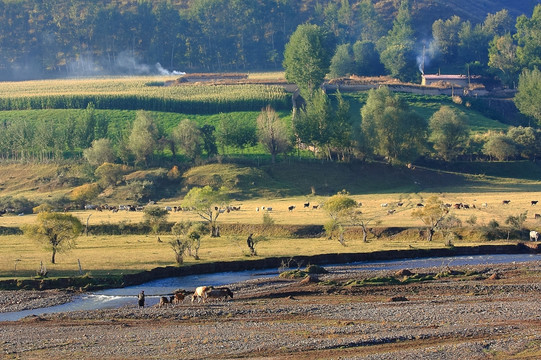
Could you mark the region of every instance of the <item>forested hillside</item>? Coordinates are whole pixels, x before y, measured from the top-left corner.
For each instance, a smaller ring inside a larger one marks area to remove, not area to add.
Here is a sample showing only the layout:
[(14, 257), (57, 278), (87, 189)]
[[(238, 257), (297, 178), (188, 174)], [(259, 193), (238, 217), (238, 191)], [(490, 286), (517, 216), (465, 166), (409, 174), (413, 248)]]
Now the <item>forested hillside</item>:
[[(242, 0), (181, 0), (171, 1), (159, 0), (89, 1), (77, 0), (55, 1), (27, 0), (0, 0), (0, 80), (11, 80), (88, 75), (167, 73), (175, 71), (230, 71), (281, 69), (285, 44), (298, 25), (307, 22), (322, 26), (334, 35), (337, 44), (350, 43), (360, 40), (376, 41), (391, 28), (400, 2), (393, 0), (275, 0), (262, 1)], [(506, 1), (430, 0), (410, 1), (412, 22), (417, 39), (422, 40), (431, 37), (431, 25), (438, 19), (446, 20), (457, 14), (463, 22), (471, 22), (472, 26), (483, 22), (488, 14), (494, 14), (506, 8), (513, 23), (520, 14), (530, 16), (537, 1), (527, 0)]]

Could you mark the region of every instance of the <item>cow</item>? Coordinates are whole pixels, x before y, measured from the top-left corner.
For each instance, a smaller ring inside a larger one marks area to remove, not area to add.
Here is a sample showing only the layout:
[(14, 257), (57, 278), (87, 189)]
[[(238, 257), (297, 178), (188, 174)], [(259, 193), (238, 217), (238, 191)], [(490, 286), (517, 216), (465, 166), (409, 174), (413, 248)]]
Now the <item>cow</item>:
[(531, 206), (537, 205), (538, 201), (539, 200), (532, 200), (531, 202)]
[(530, 239), (531, 241), (535, 241), (537, 242), (539, 238), (539, 233), (536, 231), (532, 231), (534, 230), (530, 231)]
[(541, 214), (535, 214), (534, 217), (536, 219), (541, 219)]
[(502, 203), (502, 205), (507, 205), (512, 201), (510, 200), (503, 200)]
[(387, 214), (390, 215), (394, 214), (396, 210), (395, 209), (391, 209), (387, 211)]
[(296, 206), (294, 205), (292, 205), (288, 207), (288, 209), (290, 212), (294, 210)]
[(233, 298), (233, 293), (229, 288), (225, 287), (220, 287), (222, 288), (213, 288), (208, 292), (206, 294), (208, 299), (209, 298), (214, 298), (226, 300), (228, 297)]
[(309, 208), (310, 206), (310, 202), (306, 202), (308, 203), (304, 203), (304, 208)]
[(183, 292), (175, 292), (175, 293), (172, 299), (171, 303), (177, 305), (175, 304), (180, 304), (185, 298), (185, 293)]
[(383, 203), (379, 206), (383, 207), (387, 207), (388, 205), (388, 203)]
[(170, 299), (164, 296), (163, 295), (160, 299), (158, 306), (159, 307), (167, 306), (167, 305), (171, 303)]
[(206, 301), (208, 292), (212, 291), (212, 287), (208, 286), (200, 286), (195, 289), (195, 290), (191, 300), (192, 304), (197, 298), (198, 303), (202, 301), (204, 304)]

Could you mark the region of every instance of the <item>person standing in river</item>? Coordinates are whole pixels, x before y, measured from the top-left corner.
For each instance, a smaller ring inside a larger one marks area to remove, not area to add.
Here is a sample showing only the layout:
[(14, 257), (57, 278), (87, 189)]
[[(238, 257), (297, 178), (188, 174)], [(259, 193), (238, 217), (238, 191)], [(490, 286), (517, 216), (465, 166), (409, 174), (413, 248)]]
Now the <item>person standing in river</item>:
[(144, 291), (141, 291), (138, 296), (138, 304), (140, 308), (144, 307), (145, 300), (145, 296)]

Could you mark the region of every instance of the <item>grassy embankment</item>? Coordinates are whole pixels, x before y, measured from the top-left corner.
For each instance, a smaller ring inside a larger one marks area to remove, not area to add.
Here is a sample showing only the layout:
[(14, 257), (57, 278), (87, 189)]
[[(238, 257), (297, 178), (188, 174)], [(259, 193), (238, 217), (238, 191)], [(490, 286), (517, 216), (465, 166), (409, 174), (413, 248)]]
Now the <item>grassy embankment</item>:
[[(199, 262), (250, 259), (245, 241), (250, 231), (267, 238), (256, 246), (259, 257), (309, 255), (327, 253), (368, 252), (382, 250), (417, 248), (424, 249), (446, 247), (444, 239), (438, 235), (431, 244), (421, 237), (417, 230), (403, 231), (398, 235), (369, 236), (369, 243), (362, 243), (358, 231), (348, 235), (346, 247), (324, 236), (298, 237), (289, 234), (279, 226), (323, 224), (329, 219), (323, 209), (304, 208), (303, 203), (322, 204), (329, 195), (343, 188), (347, 189), (355, 199), (363, 203), (361, 208), (367, 219), (372, 219), (370, 226), (384, 227), (419, 228), (424, 224), (410, 215), (416, 203), (425, 201), (428, 196), (436, 194), (445, 202), (475, 204), (477, 209), (451, 211), (463, 221), (464, 228), (459, 231), (463, 239), (456, 238), (453, 243), (459, 246), (508, 243), (505, 237), (492, 241), (483, 240), (466, 220), (476, 217), (476, 226), (482, 226), (494, 219), (504, 226), (506, 217), (529, 211), (525, 227), (539, 229), (541, 224), (532, 217), (537, 208), (530, 205), (530, 200), (541, 199), (540, 183), (536, 181), (445, 173), (422, 169), (393, 168), (377, 164), (356, 166), (336, 164), (284, 164), (271, 168), (255, 168), (215, 164), (192, 169), (183, 175), (183, 185), (205, 184), (216, 179), (218, 173), (225, 184), (232, 186), (232, 205), (241, 206), (241, 211), (221, 214), (219, 221), (233, 229), (224, 233), (220, 238), (205, 237), (202, 241)], [(27, 278), (33, 276), (41, 260), (47, 267), (51, 277), (78, 275), (78, 259), (84, 272), (96, 276), (116, 275), (146, 270), (159, 266), (174, 265), (174, 254), (167, 242), (173, 236), (163, 233), (156, 235), (95, 235), (79, 237), (77, 248), (57, 256), (57, 265), (49, 264), (50, 254), (32, 240), (22, 235), (1, 236), (0, 250), (4, 255), (0, 260), (0, 278)], [(90, 225), (111, 224), (136, 224), (142, 221), (142, 214), (137, 212), (120, 212), (74, 211), (74, 215)], [(0, 226), (19, 227), (34, 221), (35, 215), (15, 216), (0, 217)], [(261, 209), (258, 213), (255, 208), (263, 206), (273, 207), (271, 215), (277, 227), (262, 231), (260, 226), (263, 222)], [(183, 220), (200, 220), (196, 214), (188, 211), (169, 214), (168, 221), (172, 223)], [(159, 200), (161, 206), (180, 204), (181, 198)], [(393, 216), (386, 213), (390, 208), (398, 210)], [(509, 205), (502, 205), (502, 199), (512, 200)], [(297, 208), (291, 212), (286, 209), (294, 204)], [(196, 262), (192, 258), (186, 257), (187, 264)], [(398, 201), (405, 202), (403, 207), (395, 206)], [(381, 207), (381, 203), (389, 203), (388, 207)]]

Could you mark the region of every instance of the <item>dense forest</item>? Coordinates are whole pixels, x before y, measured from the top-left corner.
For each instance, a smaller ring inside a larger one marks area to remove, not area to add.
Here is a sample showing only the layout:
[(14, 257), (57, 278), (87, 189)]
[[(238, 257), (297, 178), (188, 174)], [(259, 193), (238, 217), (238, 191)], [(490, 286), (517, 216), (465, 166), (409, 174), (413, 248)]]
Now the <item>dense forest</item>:
[[(284, 49), (291, 35), (301, 23), (311, 23), (322, 27), (332, 35), (335, 45), (357, 44), (357, 49), (375, 49), (381, 54), (392, 45), (383, 40), (392, 28), (401, 2), (394, 0), (181, 0), (154, 0), (94, 1), (72, 0), (55, 1), (45, 0), (2, 0), (0, 6), (0, 80), (20, 80), (47, 77), (86, 76), (106, 74), (134, 74), (210, 71), (237, 71), (281, 69)], [(413, 52), (418, 55), (424, 48), (433, 49), (435, 43), (441, 52), (426, 52), (427, 65), (438, 66), (453, 66), (462, 70), (466, 63), (488, 64), (488, 45), (494, 36), (516, 33), (515, 20), (522, 15), (531, 16), (536, 1), (469, 1), (411, 0), (409, 5), (412, 28), (411, 38)], [(393, 72), (381, 67), (369, 72)]]

